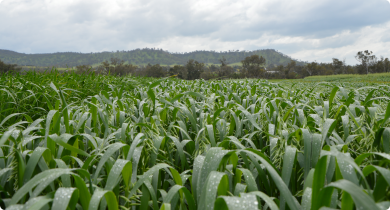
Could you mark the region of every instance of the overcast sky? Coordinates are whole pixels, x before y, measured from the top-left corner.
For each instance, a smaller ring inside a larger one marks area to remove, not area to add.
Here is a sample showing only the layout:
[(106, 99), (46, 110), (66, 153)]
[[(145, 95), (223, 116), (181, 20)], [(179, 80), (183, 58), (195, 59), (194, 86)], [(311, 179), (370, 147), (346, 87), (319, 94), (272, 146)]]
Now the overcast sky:
[(368, 49), (378, 56), (390, 57), (390, 0), (197, 0), (0, 0), (0, 48), (26, 53), (45, 53), (71, 51), (76, 52), (94, 52), (124, 50), (148, 47), (162, 48), (171, 52), (187, 52), (197, 50), (214, 50), (219, 51), (236, 50), (275, 49), (294, 58), (306, 61), (330, 62), (333, 57), (346, 60), (349, 64), (356, 64), (354, 57), (356, 52)]

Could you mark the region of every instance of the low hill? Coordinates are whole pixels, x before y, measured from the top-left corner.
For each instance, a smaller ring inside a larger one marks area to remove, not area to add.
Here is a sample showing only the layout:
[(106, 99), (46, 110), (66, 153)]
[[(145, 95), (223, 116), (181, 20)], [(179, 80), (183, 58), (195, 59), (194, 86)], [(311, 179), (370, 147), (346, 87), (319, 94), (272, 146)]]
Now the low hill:
[[(0, 60), (6, 63), (16, 64), (20, 66), (41, 66), (46, 67), (51, 66), (64, 67), (69, 66), (69, 67), (86, 64), (91, 65), (97, 65), (104, 61), (109, 60), (112, 58), (118, 58), (134, 65), (144, 65), (148, 64), (173, 65), (177, 64), (184, 65), (190, 58), (207, 64), (220, 64), (219, 59), (224, 57), (230, 65), (240, 65), (240, 61), (246, 57), (256, 54), (265, 58), (267, 62), (267, 65), (285, 65), (293, 59), (288, 56), (273, 49), (268, 49), (252, 51), (228, 51), (224, 52), (208, 51), (197, 51), (186, 53), (172, 53), (159, 49), (154, 49), (146, 48), (144, 49), (137, 49), (129, 51), (103, 52), (93, 53), (60, 52), (55, 53), (35, 54), (30, 54), (20, 53), (8, 50), (0, 50)], [(302, 64), (304, 63), (297, 60), (298, 64)]]

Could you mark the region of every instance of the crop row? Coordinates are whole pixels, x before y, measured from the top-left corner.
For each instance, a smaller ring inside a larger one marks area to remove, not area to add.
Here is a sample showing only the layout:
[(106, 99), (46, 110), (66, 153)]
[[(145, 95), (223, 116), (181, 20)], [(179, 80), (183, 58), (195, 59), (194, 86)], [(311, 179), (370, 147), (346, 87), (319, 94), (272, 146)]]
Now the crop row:
[(173, 79), (152, 80), (143, 78), (119, 78), (107, 76), (63, 75), (58, 77), (56, 72), (48, 74), (9, 76), (0, 82), (0, 206), (10, 209), (239, 209), (387, 209), (390, 205), (390, 169), (389, 86), (383, 85), (366, 86), (362, 83), (273, 83), (263, 80), (186, 81)]

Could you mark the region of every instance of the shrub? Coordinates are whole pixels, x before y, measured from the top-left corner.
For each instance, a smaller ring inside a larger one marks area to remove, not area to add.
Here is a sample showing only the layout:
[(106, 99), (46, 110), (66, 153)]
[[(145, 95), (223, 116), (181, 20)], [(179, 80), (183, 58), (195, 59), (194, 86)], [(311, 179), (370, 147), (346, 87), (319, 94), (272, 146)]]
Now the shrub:
[(0, 60), (0, 74), (2, 74), (10, 72), (20, 72), (21, 68), (18, 68), (16, 64), (7, 64)]

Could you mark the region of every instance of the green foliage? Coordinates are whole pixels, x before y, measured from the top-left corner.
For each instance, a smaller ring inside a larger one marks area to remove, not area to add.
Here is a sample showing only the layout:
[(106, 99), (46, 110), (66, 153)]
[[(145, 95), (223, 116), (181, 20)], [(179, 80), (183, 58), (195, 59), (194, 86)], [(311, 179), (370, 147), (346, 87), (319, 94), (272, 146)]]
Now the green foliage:
[(150, 65), (147, 65), (144, 71), (144, 74), (149, 77), (154, 77), (158, 78), (166, 76), (167, 72), (158, 64), (152, 65), (148, 64)]
[(197, 51), (186, 53), (170, 53), (166, 51), (155, 49), (146, 48), (127, 51), (106, 52), (96, 53), (81, 53), (69, 52), (40, 54), (26, 54), (5, 50), (0, 50), (0, 59), (7, 63), (14, 63), (23, 66), (54, 66), (61, 67), (85, 65), (98, 65), (102, 62), (114, 58), (125, 61), (126, 64), (141, 65), (153, 64), (168, 65), (185, 65), (188, 60), (192, 59), (202, 63), (213, 64), (219, 64), (219, 62), (222, 57), (226, 58), (227, 62), (234, 65), (241, 65), (240, 61), (244, 59), (248, 56), (255, 55), (263, 56), (267, 61), (267, 65), (273, 64), (280, 65), (285, 65), (292, 60), (291, 58), (283, 54), (272, 49), (259, 50), (253, 51), (228, 51), (224, 52), (206, 51)]
[[(94, 73), (107, 74), (118, 76), (125, 76), (129, 74), (133, 74), (136, 70), (139, 67), (131, 64), (125, 64), (125, 62), (124, 61), (117, 58), (112, 58), (111, 57), (110, 62), (106, 61), (102, 62), (100, 66), (98, 66)], [(88, 70), (92, 69), (92, 65)], [(79, 68), (76, 69), (79, 70)]]
[(187, 78), (188, 80), (192, 80), (199, 79), (201, 74), (203, 73), (204, 69), (204, 63), (201, 63), (192, 59), (190, 60), (189, 60), (185, 66), (187, 70)]
[(241, 62), (246, 75), (251, 78), (256, 77), (258, 78), (263, 76), (265, 72), (264, 68), (261, 67), (266, 63), (266, 60), (261, 56), (256, 55), (252, 55), (247, 57), (243, 60)]
[(282, 83), (272, 83), (265, 80), (227, 80), (217, 81), (140, 78), (89, 74), (62, 73), (54, 71), (40, 74), (32, 72), (23, 75), (6, 74), (0, 80), (0, 207), (10, 209), (231, 209), (386, 209), (390, 206), (390, 120), (389, 85), (374, 84), (368, 86), (363, 83), (303, 83), (287, 81)]
[(169, 73), (168, 71), (169, 76), (177, 76), (177, 78), (183, 79), (187, 79), (188, 73), (187, 69), (183, 66), (179, 65), (174, 65), (173, 67), (169, 69)]
[(365, 83), (389, 83), (390, 81), (390, 73), (376, 73), (374, 74), (365, 75), (353, 74), (347, 74), (335, 75), (317, 76), (313, 76), (305, 77), (305, 78), (301, 80), (297, 80), (296, 82), (340, 82)]
[(356, 54), (355, 58), (361, 63), (362, 67), (366, 70), (366, 74), (369, 74), (369, 66), (375, 65), (376, 60), (376, 56), (374, 55), (372, 51), (364, 50), (366, 51), (360, 51)]
[(19, 69), (16, 64), (7, 64), (0, 60), (0, 75), (8, 72), (12, 73), (11, 72), (15, 73), (20, 71), (20, 67)]

